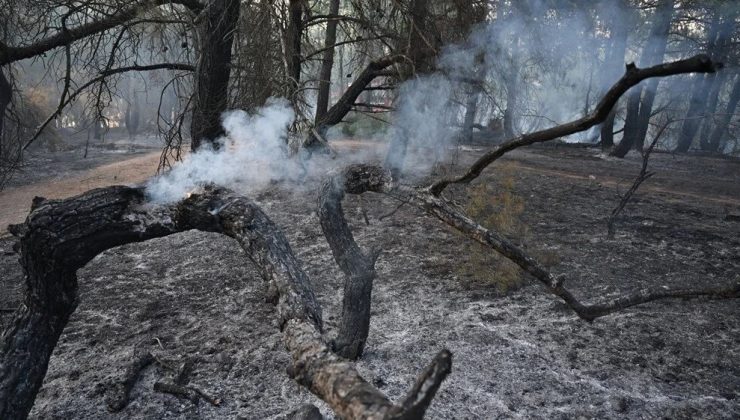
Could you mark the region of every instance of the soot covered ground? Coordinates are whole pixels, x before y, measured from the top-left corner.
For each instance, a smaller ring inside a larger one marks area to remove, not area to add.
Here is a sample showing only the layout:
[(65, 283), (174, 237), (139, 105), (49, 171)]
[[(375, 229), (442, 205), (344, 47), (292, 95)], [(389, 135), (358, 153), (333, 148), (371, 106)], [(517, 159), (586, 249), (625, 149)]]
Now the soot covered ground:
[[(493, 287), (468, 281), (461, 266), (468, 263), (469, 242), (420, 210), (404, 206), (390, 218), (378, 219), (398, 205), (392, 198), (369, 194), (361, 200), (349, 196), (344, 207), (360, 245), (382, 247), (373, 295), (373, 315), (366, 353), (358, 363), (361, 373), (390, 397), (400, 400), (424, 365), (444, 346), (453, 352), (453, 370), (430, 407), (427, 418), (740, 418), (740, 306), (738, 301), (667, 301), (649, 304), (586, 323), (533, 282), (503, 297)], [(79, 272), (81, 303), (60, 340), (30, 417), (47, 419), (64, 418), (282, 418), (306, 401), (317, 405), (329, 417), (328, 408), (285, 374), (288, 359), (260, 276), (233, 240), (214, 234), (188, 233), (116, 248), (101, 254)], [(730, 160), (654, 154), (652, 167), (658, 174), (644, 185), (617, 224), (617, 237), (607, 241), (605, 219), (639, 169), (639, 157), (616, 161), (599, 157), (594, 150), (542, 147), (518, 151), (502, 162), (513, 181), (513, 192), (524, 199), (523, 223), (529, 228), (525, 245), (555, 254), (553, 271), (567, 274), (567, 283), (579, 297), (591, 302), (647, 286), (706, 286), (740, 282), (740, 163)], [(278, 186), (254, 197), (284, 230), (310, 278), (322, 304), (328, 336), (335, 333), (340, 309), (343, 279), (321, 233), (315, 211), (315, 189), (297, 193)], [(202, 401), (199, 405), (152, 390), (154, 383), (172, 375), (156, 363), (146, 369), (133, 389), (129, 405), (120, 413), (109, 413), (105, 402), (138, 350), (146, 350), (167, 363), (193, 362), (192, 384), (223, 401), (217, 408)], [(22, 275), (10, 239), (0, 241), (1, 308), (11, 308), (19, 302)], [(495, 168), (485, 175), (486, 182), (502, 181)], [(456, 189), (450, 195), (464, 202), (464, 191)], [(371, 224), (366, 226), (359, 209), (367, 210)], [(0, 324), (8, 325), (9, 313), (1, 312)]]

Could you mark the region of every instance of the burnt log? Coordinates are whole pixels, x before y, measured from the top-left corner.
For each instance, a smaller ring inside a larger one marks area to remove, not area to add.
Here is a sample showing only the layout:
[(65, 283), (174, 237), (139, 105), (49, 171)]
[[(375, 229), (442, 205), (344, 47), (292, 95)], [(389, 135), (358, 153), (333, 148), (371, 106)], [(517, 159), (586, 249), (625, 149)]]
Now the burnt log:
[[(293, 361), (287, 370), (295, 379), (329, 404), (341, 418), (419, 418), (416, 414), (424, 411), (441, 382), (450, 370), (448, 359), (438, 357), (422, 376), (427, 385), (413, 389), (411, 395), (422, 402), (421, 406), (396, 405), (360, 376), (352, 364), (333, 353), (322, 337), (321, 308), (312, 290), (308, 277), (301, 268), (282, 232), (255, 203), (226, 189), (207, 188), (176, 204), (163, 206), (148, 203), (144, 189), (116, 186), (96, 190), (65, 200), (39, 200), (24, 224), (13, 226), (10, 231), (19, 238), (21, 262), (25, 272), (27, 291), (23, 305), (16, 311), (13, 323), (3, 334), (0, 350), (0, 418), (22, 419), (27, 417), (47, 370), (49, 359), (65, 326), (78, 303), (76, 271), (101, 252), (112, 247), (194, 229), (221, 233), (236, 239), (252, 262), (256, 264), (269, 287), (277, 296), (277, 312), (286, 348)], [(439, 373), (429, 378), (428, 370)]]

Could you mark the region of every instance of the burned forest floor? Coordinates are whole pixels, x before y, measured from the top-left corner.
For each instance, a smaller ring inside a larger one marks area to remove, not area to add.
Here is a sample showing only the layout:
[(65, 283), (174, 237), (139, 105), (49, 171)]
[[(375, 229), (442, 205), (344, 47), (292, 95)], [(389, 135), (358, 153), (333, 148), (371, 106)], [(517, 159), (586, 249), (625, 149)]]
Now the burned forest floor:
[[(731, 419), (740, 417), (740, 301), (666, 300), (635, 307), (586, 323), (534, 281), (505, 268), (505, 264), (423, 211), (384, 195), (367, 194), (345, 198), (345, 212), (360, 246), (382, 248), (372, 299), (372, 320), (365, 355), (356, 363), (363, 376), (394, 400), (402, 399), (419, 372), (442, 347), (453, 351), (453, 369), (431, 405), (427, 419), (552, 418), (704, 418)], [(328, 407), (286, 375), (289, 356), (285, 353), (272, 304), (266, 302), (264, 282), (235, 241), (223, 236), (194, 231), (107, 250), (79, 271), (80, 303), (57, 346), (30, 418), (46, 419), (196, 419), (281, 419), (305, 403), (315, 404), (331, 419)], [(740, 281), (740, 163), (736, 160), (655, 153), (650, 160), (655, 176), (644, 183), (617, 221), (615, 239), (607, 239), (606, 219), (641, 168), (638, 154), (623, 160), (604, 158), (596, 149), (542, 146), (517, 150), (491, 167), (468, 189), (454, 186), (446, 194), (462, 206), (507, 231), (556, 273), (566, 275), (566, 283), (583, 302), (596, 302), (645, 287), (692, 287), (729, 285)], [(299, 189), (280, 184), (250, 195), (285, 232), (323, 306), (327, 336), (336, 334), (341, 307), (343, 279), (321, 231), (316, 213), (317, 176)], [(0, 327), (7, 326), (22, 294), (22, 273), (10, 237), (0, 238)], [(173, 368), (188, 361), (192, 366), (189, 383), (221, 401), (217, 406), (202, 400), (199, 404), (153, 390), (155, 381), (172, 382)], [(158, 360), (140, 372), (125, 409), (113, 414), (107, 405), (139, 352), (150, 351)], [(439, 169), (456, 172), (482, 152), (466, 148), (458, 157), (458, 167)], [(507, 218), (488, 217), (487, 206), (506, 212)], [(494, 186), (474, 197), (482, 182)]]

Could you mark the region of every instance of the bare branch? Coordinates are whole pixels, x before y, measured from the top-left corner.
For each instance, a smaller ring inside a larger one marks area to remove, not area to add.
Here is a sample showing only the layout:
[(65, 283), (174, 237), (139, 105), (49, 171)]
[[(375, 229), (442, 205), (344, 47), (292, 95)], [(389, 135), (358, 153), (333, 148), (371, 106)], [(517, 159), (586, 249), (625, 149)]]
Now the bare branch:
[(92, 79), (87, 82), (70, 94), (66, 96), (62, 96), (62, 100), (57, 108), (38, 128), (32, 137), (26, 143), (23, 147), (24, 151), (38, 138), (46, 127), (60, 114), (62, 110), (78, 96), (88, 88), (96, 83), (100, 82), (113, 75), (133, 71), (150, 71), (166, 69), (167, 70), (196, 71), (193, 65), (181, 63), (160, 63), (162, 64), (144, 65), (136, 65), (104, 70), (99, 76)]
[(30, 45), (13, 47), (0, 43), (0, 66), (43, 54), (48, 51), (68, 44), (91, 35), (102, 32), (120, 25), (136, 17), (144, 11), (164, 5), (175, 4), (180, 4), (197, 13), (204, 7), (196, 0), (148, 0), (120, 10), (115, 13), (97, 20), (70, 29), (62, 30), (58, 33), (41, 40)]
[(646, 79), (694, 72), (705, 73), (713, 73), (723, 66), (719, 63), (713, 62), (708, 55), (700, 54), (691, 58), (658, 65), (640, 70), (633, 64), (628, 64), (625, 73), (620, 80), (611, 87), (591, 113), (579, 119), (547, 129), (525, 134), (508, 141), (492, 149), (479, 158), (468, 170), (465, 174), (454, 178), (447, 178), (439, 180), (429, 187), (429, 191), (434, 195), (439, 195), (449, 184), (468, 183), (479, 176), (484, 169), (493, 162), (507, 153), (520, 147), (551, 140), (584, 131), (606, 120), (610, 112), (621, 96), (634, 86)]

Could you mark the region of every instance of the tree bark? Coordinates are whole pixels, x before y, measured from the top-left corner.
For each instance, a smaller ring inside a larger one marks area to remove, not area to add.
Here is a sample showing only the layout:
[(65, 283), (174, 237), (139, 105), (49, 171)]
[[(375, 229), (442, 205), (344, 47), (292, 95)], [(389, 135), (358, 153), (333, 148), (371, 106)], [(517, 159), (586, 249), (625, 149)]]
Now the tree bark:
[(233, 39), (237, 26), (240, 8), (240, 0), (210, 0), (208, 5), (205, 9), (202, 23), (198, 29), (200, 34), (199, 56), (196, 71), (196, 76), (191, 125), (190, 129), (192, 150), (196, 150), (205, 144), (218, 147), (217, 139), (224, 134), (221, 122), (221, 115), (228, 107), (228, 88), (231, 64)]
[(371, 297), (373, 281), (376, 276), (375, 267), (378, 251), (363, 252), (356, 243), (345, 218), (341, 203), (346, 191), (352, 194), (361, 194), (368, 191), (380, 192), (389, 182), (385, 172), (378, 167), (367, 165), (353, 165), (332, 176), (321, 185), (318, 203), (318, 213), (323, 233), (329, 244), (336, 262), (345, 275), (344, 295), (339, 333), (334, 342), (334, 351), (341, 356), (353, 360), (361, 356), (368, 336), (370, 320)]
[[(326, 50), (323, 52), (321, 68), (319, 74), (319, 86), (315, 117), (315, 123), (318, 124), (326, 113), (328, 108), (331, 86), (331, 80), (334, 57), (334, 45), (336, 42), (336, 31), (338, 19), (329, 19), (326, 24), (325, 45)], [(340, 0), (330, 0), (329, 15), (339, 15)]]
[[(708, 95), (717, 81), (716, 75), (708, 74), (695, 79), (686, 116), (682, 125), (675, 152), (684, 153), (691, 148), (702, 121), (700, 117), (705, 116)], [(707, 36), (707, 52), (713, 60), (719, 60), (724, 54), (724, 50), (730, 39), (735, 28), (735, 21), (736, 11), (725, 16), (720, 21), (721, 6), (716, 12)]]
[[(606, 90), (608, 86), (620, 77), (620, 72), (624, 63), (628, 31), (627, 16), (618, 16), (624, 17), (624, 21), (620, 20), (609, 29), (612, 33), (609, 54), (605, 61), (604, 66), (601, 72), (602, 76), (600, 83), (601, 88)], [(616, 105), (600, 128), (600, 141), (602, 149), (609, 150), (614, 146), (614, 123), (616, 116)], [(620, 10), (630, 10), (624, 0), (619, 0)]]
[(288, 24), (285, 43), (286, 47), (286, 62), (289, 87), (290, 87), (290, 97), (293, 96), (300, 83), (301, 69), (301, 40), (303, 28), (303, 0), (289, 0), (288, 13)]
[(632, 147), (638, 131), (638, 120), (637, 115), (639, 114), (641, 98), (643, 92), (642, 85), (633, 87), (628, 96), (626, 110), (627, 110), (627, 114), (624, 127), (622, 140), (617, 144), (610, 154), (612, 156), (623, 158), (629, 151)]
[[(429, 22), (429, 0), (411, 0), (409, 8), (410, 14), (408, 24), (408, 41), (403, 49), (408, 60), (407, 64), (401, 67), (400, 82), (408, 80), (415, 76), (430, 72), (434, 69), (433, 57), (436, 53), (438, 40), (431, 30), (431, 26)], [(392, 172), (394, 177), (400, 177), (407, 152), (409, 138), (407, 133), (403, 130), (395, 130), (390, 142), (384, 165)], [(400, 97), (398, 108), (402, 108), (406, 97)]]
[(0, 160), (2, 162), (4, 150), (4, 132), (5, 112), (12, 99), (12, 87), (5, 75), (4, 71), (0, 68)]
[(709, 149), (716, 151), (720, 150), (722, 143), (721, 144), (722, 137), (726, 132), (740, 100), (740, 76), (737, 76), (735, 81), (734, 86), (724, 113), (712, 132), (708, 140), (709, 144)]
[[(628, 101), (627, 112), (622, 140), (613, 150), (612, 156), (623, 158), (631, 148), (642, 151), (645, 137), (647, 134), (652, 108), (659, 82), (659, 79), (651, 79), (643, 85), (636, 86), (630, 94)], [(665, 51), (673, 13), (674, 0), (661, 0), (657, 7), (653, 25), (646, 45), (641, 58), (641, 64), (647, 66), (662, 62)]]

